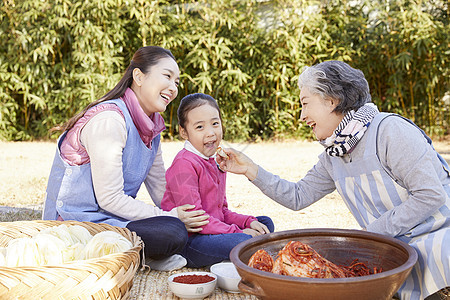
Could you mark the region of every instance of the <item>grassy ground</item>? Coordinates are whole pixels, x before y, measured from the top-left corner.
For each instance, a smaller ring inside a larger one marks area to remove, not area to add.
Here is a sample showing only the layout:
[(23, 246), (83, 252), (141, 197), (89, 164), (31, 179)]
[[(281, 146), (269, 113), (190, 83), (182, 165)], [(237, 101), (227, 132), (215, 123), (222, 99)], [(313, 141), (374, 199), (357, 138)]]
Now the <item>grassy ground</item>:
[[(40, 213), (45, 196), (45, 191), (56, 146), (56, 142), (0, 142), (0, 213), (0, 221), (7, 221), (37, 219), (41, 217)], [(227, 180), (227, 198), (231, 209), (237, 212), (255, 215), (268, 215), (274, 219), (277, 230), (319, 227), (354, 228), (358, 227), (337, 193), (333, 193), (307, 208), (297, 212), (287, 209), (271, 200), (264, 195), (244, 177), (239, 175), (229, 174)], [(316, 142), (288, 141), (286, 142), (268, 142), (252, 144), (231, 144), (231, 146), (244, 152), (267, 170), (288, 180), (297, 181), (317, 162), (317, 157), (324, 149)], [(183, 142), (162, 142), (162, 148), (166, 168), (170, 165), (175, 155), (183, 146)], [(450, 162), (450, 141), (435, 142), (435, 148)], [(138, 198), (149, 203), (153, 203), (144, 187), (138, 194)], [(9, 207), (20, 208), (13, 210)]]

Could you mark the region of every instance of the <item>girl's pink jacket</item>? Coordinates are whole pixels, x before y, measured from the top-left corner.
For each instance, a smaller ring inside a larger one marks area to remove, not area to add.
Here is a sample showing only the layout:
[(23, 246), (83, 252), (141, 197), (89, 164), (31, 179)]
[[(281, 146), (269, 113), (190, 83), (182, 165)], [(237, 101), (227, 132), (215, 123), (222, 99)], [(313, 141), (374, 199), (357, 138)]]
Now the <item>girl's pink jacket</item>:
[(166, 191), (161, 204), (161, 208), (168, 211), (177, 206), (188, 204), (195, 204), (195, 210), (202, 209), (210, 216), (208, 225), (203, 226), (202, 234), (242, 233), (242, 230), (250, 227), (251, 222), (257, 220), (255, 217), (236, 213), (229, 210), (226, 198), (226, 174), (219, 169), (214, 158), (205, 159), (183, 148), (176, 156), (171, 166), (166, 173)]

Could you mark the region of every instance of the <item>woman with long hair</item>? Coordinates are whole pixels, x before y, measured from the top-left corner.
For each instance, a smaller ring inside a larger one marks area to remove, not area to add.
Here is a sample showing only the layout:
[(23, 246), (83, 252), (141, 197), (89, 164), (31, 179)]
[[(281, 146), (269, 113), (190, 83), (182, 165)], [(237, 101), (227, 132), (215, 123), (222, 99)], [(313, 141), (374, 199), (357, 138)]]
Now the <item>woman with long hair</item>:
[[(169, 50), (155, 46), (147, 46), (137, 50), (123, 76), (116, 86), (100, 99), (90, 104), (65, 124), (63, 133), (58, 140), (56, 153), (49, 178), (43, 216), (47, 220), (71, 220), (103, 223), (126, 228), (136, 232), (144, 241), (145, 256), (151, 260), (149, 264), (153, 269), (172, 270), (185, 266), (186, 260), (179, 254), (186, 244), (189, 232), (199, 232), (202, 225), (209, 223), (203, 210), (191, 211), (194, 206), (188, 205), (177, 207), (167, 212), (159, 208), (165, 189), (165, 169), (161, 153), (160, 134), (166, 128), (161, 114), (178, 93), (179, 75), (180, 71), (173, 55)], [(137, 194), (143, 182), (156, 206), (136, 199)]]

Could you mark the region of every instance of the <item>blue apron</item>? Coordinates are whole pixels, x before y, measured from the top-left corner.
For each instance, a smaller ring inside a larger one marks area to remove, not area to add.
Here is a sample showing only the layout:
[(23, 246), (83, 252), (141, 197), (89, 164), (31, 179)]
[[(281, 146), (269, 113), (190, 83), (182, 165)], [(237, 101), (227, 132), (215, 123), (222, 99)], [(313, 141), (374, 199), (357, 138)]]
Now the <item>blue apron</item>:
[[(376, 147), (378, 128), (381, 121), (387, 117), (401, 117), (393, 114), (379, 113), (373, 120), (366, 133), (366, 142), (364, 155), (362, 159), (346, 163), (341, 157), (331, 157), (336, 188), (360, 226), (364, 228), (383, 214), (394, 207), (399, 205), (407, 199), (408, 191), (394, 180), (384, 169), (379, 160)], [(399, 290), (400, 299), (423, 299), (427, 296), (449, 285), (450, 277), (449, 263), (450, 251), (450, 184), (442, 184), (447, 193), (446, 203), (434, 214), (403, 235), (396, 237), (416, 249), (418, 253), (418, 260), (410, 275)], [(445, 170), (450, 178), (449, 167), (445, 160), (436, 152)], [(431, 145), (430, 140), (421, 129), (416, 126), (424, 135), (427, 140)]]
[[(96, 199), (91, 176), (91, 167), (90, 163), (78, 166), (71, 166), (61, 158), (60, 148), (61, 144), (67, 133), (65, 131), (58, 140), (57, 148), (52, 167), (47, 188), (43, 214), (43, 220), (56, 220), (59, 214), (65, 220), (87, 221), (97, 223), (106, 223), (114, 226), (125, 227), (129, 221), (102, 209), (98, 204)], [(156, 136), (152, 141), (152, 146), (150, 150), (143, 142), (124, 102), (120, 99), (103, 101), (102, 103), (112, 103), (118, 106), (121, 110), (125, 118), (127, 134), (127, 139), (122, 158), (122, 165), (124, 181), (124, 193), (129, 196), (135, 198), (141, 185), (147, 176), (156, 156), (160, 141), (160, 135)]]

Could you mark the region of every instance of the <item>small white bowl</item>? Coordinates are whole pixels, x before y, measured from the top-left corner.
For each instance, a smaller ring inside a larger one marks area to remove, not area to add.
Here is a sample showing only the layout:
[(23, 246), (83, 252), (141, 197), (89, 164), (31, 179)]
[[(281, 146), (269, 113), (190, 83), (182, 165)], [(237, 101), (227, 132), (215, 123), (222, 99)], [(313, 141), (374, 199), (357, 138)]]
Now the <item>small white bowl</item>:
[[(185, 273), (180, 273), (172, 275), (168, 278), (168, 284), (170, 289), (174, 294), (180, 298), (187, 299), (202, 299), (210, 295), (215, 289), (217, 281), (217, 277), (215, 274), (208, 272), (183, 272)], [(206, 275), (210, 276), (214, 278), (214, 280), (205, 283), (193, 284), (175, 282), (173, 281), (175, 277), (183, 276), (186, 275)]]
[(239, 281), (240, 283), (241, 278), (234, 265), (232, 262), (223, 262), (221, 263), (215, 264), (210, 267), (210, 271), (217, 276), (218, 280), (218, 286), (222, 289), (228, 292), (235, 293), (241, 293), (238, 287)]

